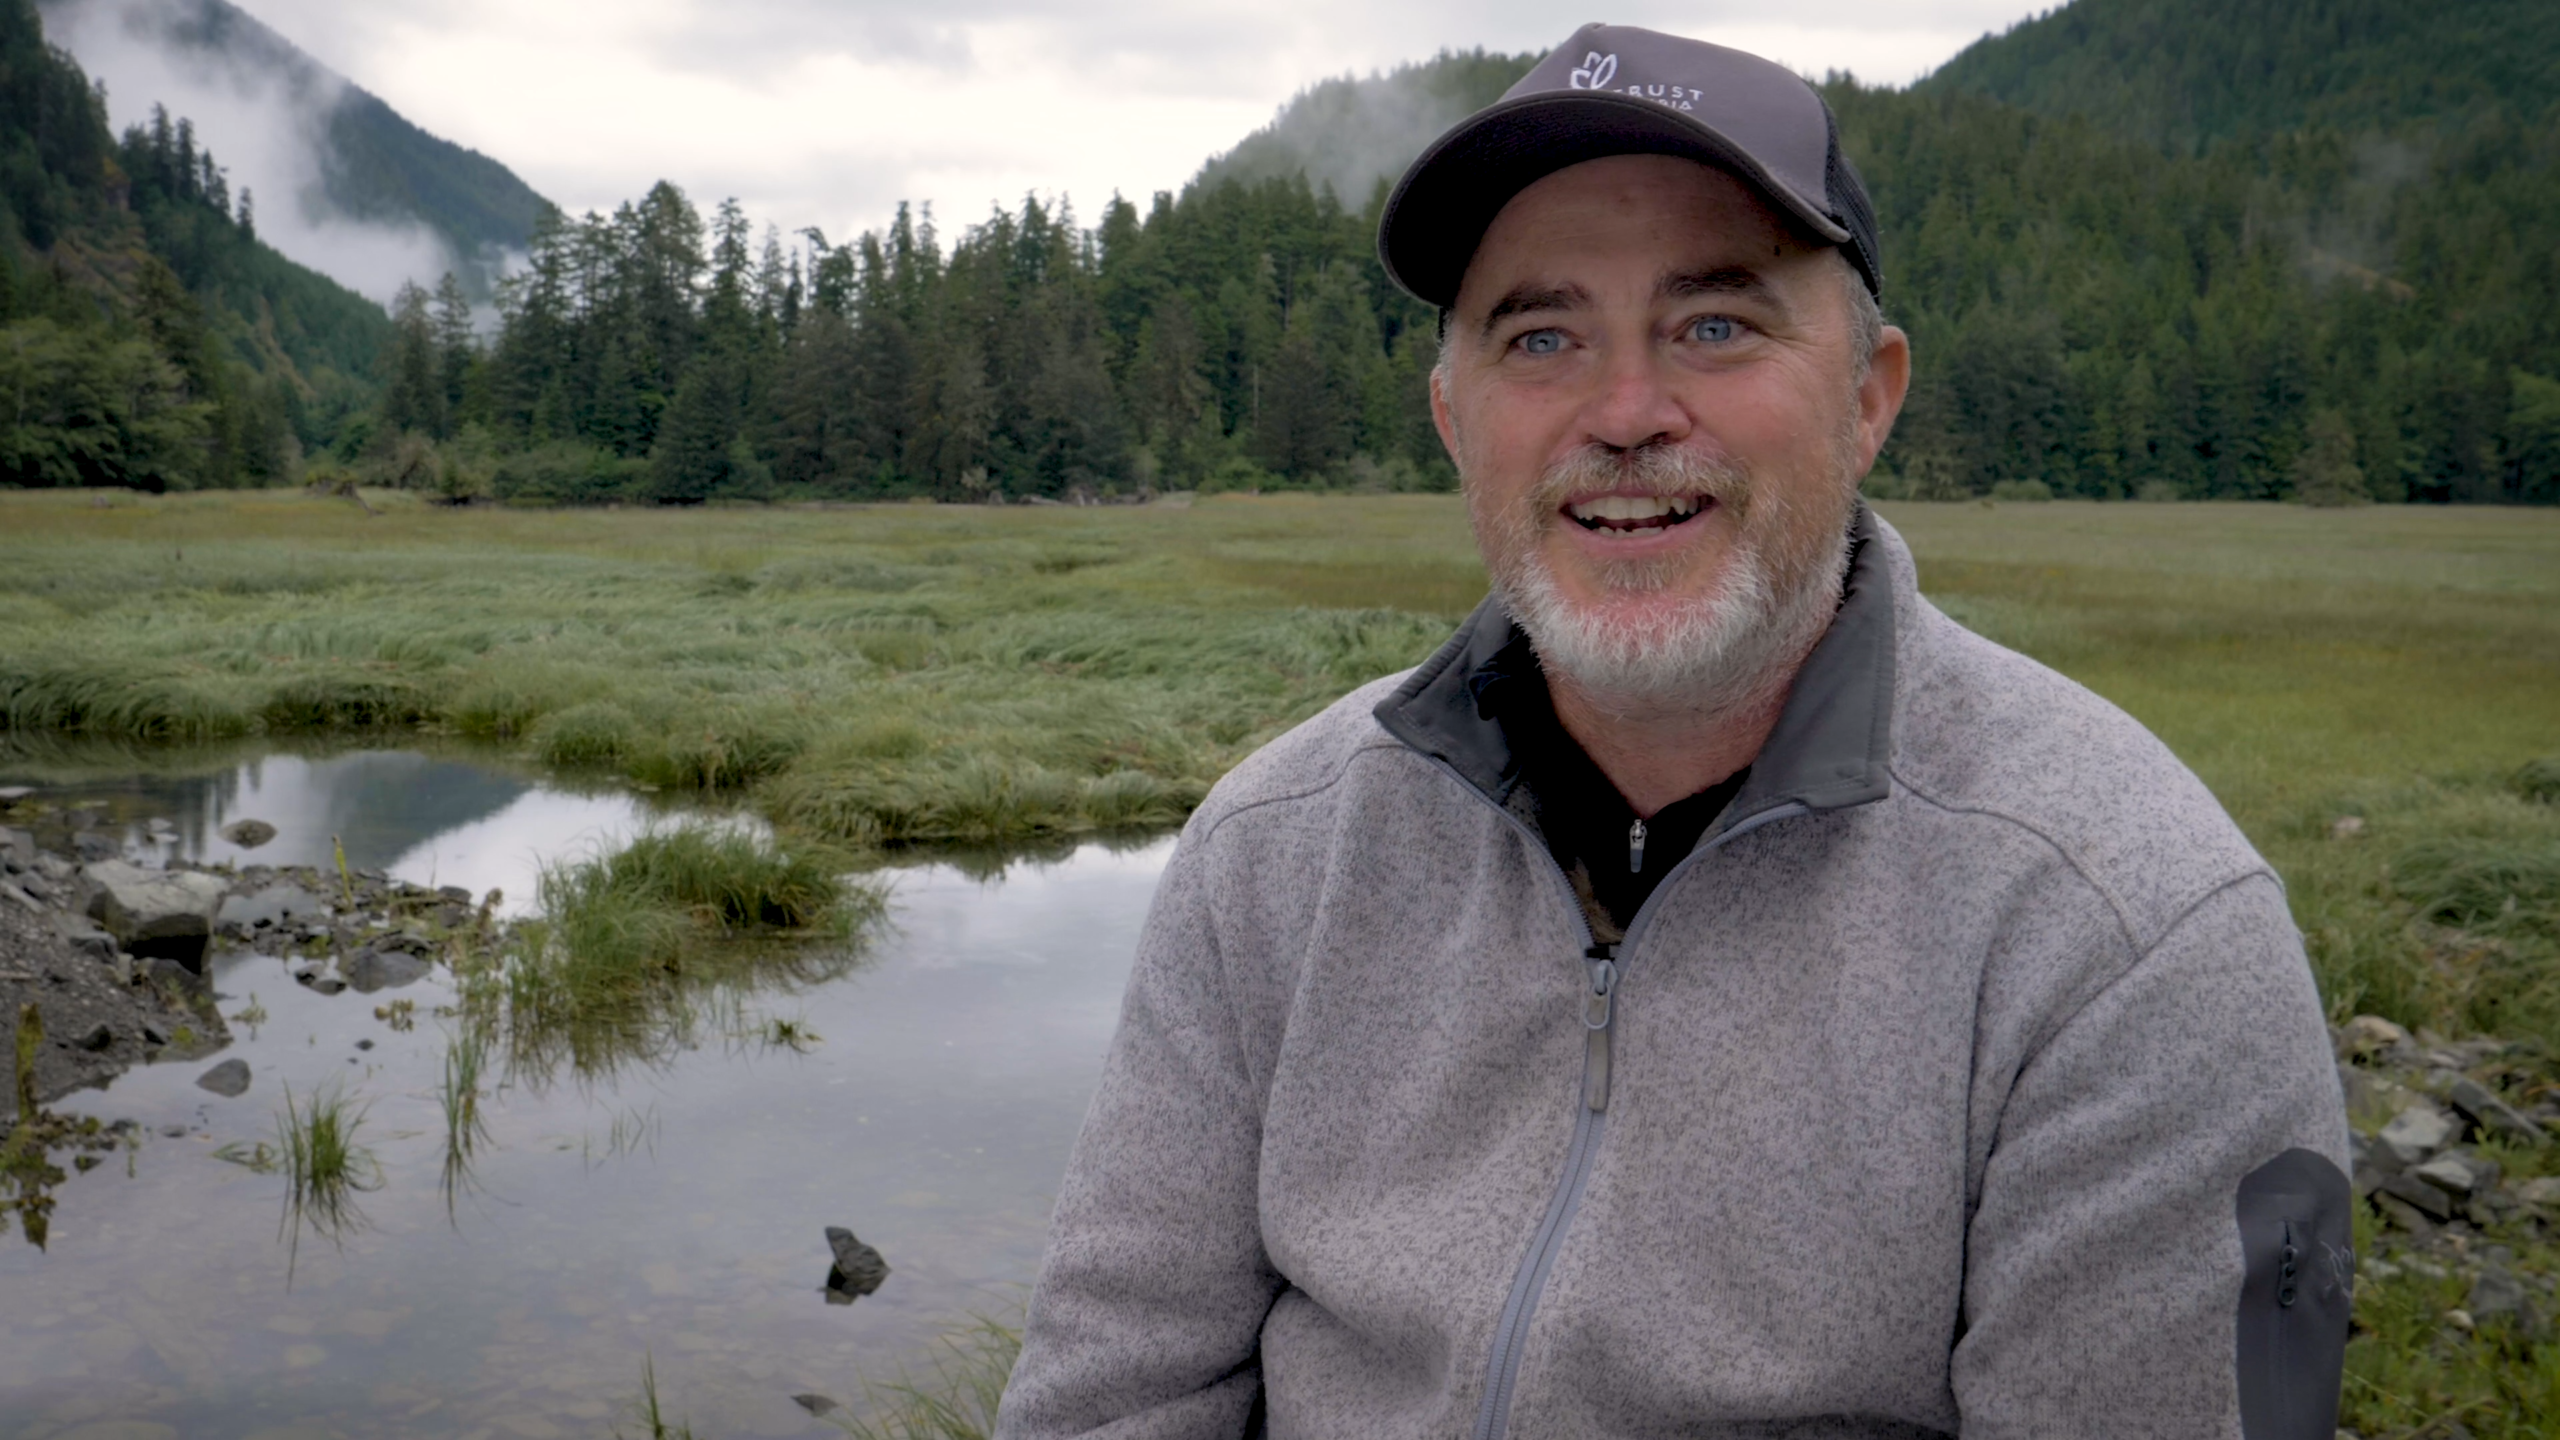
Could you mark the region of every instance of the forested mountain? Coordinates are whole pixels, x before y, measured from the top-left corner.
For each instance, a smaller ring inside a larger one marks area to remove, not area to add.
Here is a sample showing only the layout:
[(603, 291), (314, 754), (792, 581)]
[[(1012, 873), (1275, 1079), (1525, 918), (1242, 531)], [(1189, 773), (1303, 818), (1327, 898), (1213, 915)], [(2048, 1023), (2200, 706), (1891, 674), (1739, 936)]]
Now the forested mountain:
[(375, 388), (365, 379), (390, 332), (381, 309), (258, 243), (250, 196), (232, 197), (222, 167), (196, 141), (191, 125), (156, 111), (151, 123), (111, 137), (100, 98), (71, 57), (47, 44), (31, 0), (0, 0), (0, 390), (10, 401), (0, 420), (0, 483), (30, 486), (109, 484), (155, 489), (276, 482), (293, 476), (302, 447), (331, 439), (347, 411), (370, 403)]
[(313, 150), (310, 194), (264, 196), (269, 208), (288, 203), (352, 221), (422, 224), (441, 237), (456, 263), (492, 282), (501, 257), (525, 249), (543, 200), (507, 167), (490, 157), (427, 133), (227, 0), (41, 0), (43, 15), (58, 31), (94, 37), (102, 60), (134, 49), (152, 54), (175, 68), (195, 72), (286, 112)]
[(2307, 126), (2353, 134), (2391, 130), (2422, 119), (2457, 121), (2498, 113), (2522, 123), (2542, 119), (2560, 104), (2560, 7), (2549, 0), (2473, 0), (2428, 6), (2403, 0), (2078, 0), (1974, 44), (1914, 88), (1923, 94), (1953, 91), (1989, 96), (2042, 114), (2083, 116), (2112, 131), (2192, 151), (2218, 140), (2262, 136)]
[[(1917, 346), (1915, 392), (1872, 485), (1876, 492), (1961, 497), (2010, 482), (2092, 497), (2560, 502), (2560, 113), (2530, 78), (2550, 70), (2555, 32), (2532, 11), (2496, 0), (2427, 29), (2415, 0), (2327, 0), (2207, 12), (2197, 0), (2086, 0), (1982, 44), (1911, 90), (1824, 83), (1882, 217), (1885, 307)], [(463, 287), (401, 295), (378, 408), (340, 436), (333, 458), (376, 480), (522, 498), (690, 502), (731, 497), (1071, 498), (1171, 487), (1432, 487), (1454, 480), (1426, 415), (1433, 317), (1387, 285), (1372, 252), (1378, 185), (1428, 139), (1434, 122), (1500, 91), (1531, 58), (1452, 54), (1384, 77), (1317, 85), (1179, 193), (1105, 205), (1089, 229), (1065, 205), (1036, 202), (951, 230), (923, 206), (850, 243), (758, 226), (730, 203), (708, 218), (669, 183), (607, 215), (540, 215), (485, 347)], [(2214, 39), (2120, 51), (2164, 25)], [(2111, 65), (2127, 80), (2117, 101), (2092, 78)], [(2235, 74), (2261, 79), (2255, 96), (2227, 95)]]
[(2560, 6), (2504, 0), (2449, 7), (2398, 0), (2083, 0), (1972, 47), (1906, 94), (1832, 84), (1846, 144), (1872, 183), (1885, 239), (1888, 307), (1919, 341), (1918, 385), (1887, 464), (1922, 493), (1963, 493), (2009, 477), (2042, 478), (2064, 493), (2132, 493), (2156, 484), (2186, 495), (2366, 494), (2380, 499), (2560, 501), (2560, 106)]

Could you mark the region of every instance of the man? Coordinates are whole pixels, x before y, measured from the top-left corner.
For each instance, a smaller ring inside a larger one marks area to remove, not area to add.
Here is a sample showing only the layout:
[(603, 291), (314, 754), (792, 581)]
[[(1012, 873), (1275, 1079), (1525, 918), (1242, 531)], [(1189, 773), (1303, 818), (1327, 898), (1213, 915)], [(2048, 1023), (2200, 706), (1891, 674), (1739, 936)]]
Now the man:
[(1432, 397), (1494, 585), (1493, 598), (1423, 667), (1365, 687), (1240, 765), (1187, 826), (1150, 915), (1103, 1080), (1067, 1177), (1000, 1431), (1004, 1436), (2141, 1436), (2324, 1440), (2332, 1433), (2351, 1279), (2343, 1110), (2318, 1001), (2277, 880), (2193, 777), (2139, 726), (2086, 691), (1957, 627), (1920, 597), (1906, 546), (1855, 498), (1905, 394), (1908, 342), (1879, 321), (1873, 216), (1818, 96), (1789, 72), (1739, 53), (1629, 28), (1592, 26), (1418, 159), (1389, 203), (1380, 240), (1388, 271), (1446, 317)]

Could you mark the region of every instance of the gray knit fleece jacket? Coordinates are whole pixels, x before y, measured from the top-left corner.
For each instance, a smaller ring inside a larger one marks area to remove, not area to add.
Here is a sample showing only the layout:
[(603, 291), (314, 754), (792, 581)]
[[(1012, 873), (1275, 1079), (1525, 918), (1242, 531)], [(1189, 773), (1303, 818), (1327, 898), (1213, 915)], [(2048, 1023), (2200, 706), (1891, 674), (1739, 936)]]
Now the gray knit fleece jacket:
[(1524, 813), (1499, 726), (1478, 716), (1467, 679), (1512, 633), (1490, 603), (1429, 663), (1365, 687), (1261, 750), (1220, 783), (1188, 824), (1153, 902), (1102, 1081), (1066, 1176), (998, 1436), (1225, 1437), (2156, 1437), (2330, 1440), (2352, 1279), (2342, 1102), (2317, 996), (2278, 881), (2196, 778), (2142, 727), (2086, 690), (1957, 626), (1923, 599), (1901, 538), (1862, 513), (1844, 602), (1743, 789), (1613, 947), (1593, 947), (1577, 900)]

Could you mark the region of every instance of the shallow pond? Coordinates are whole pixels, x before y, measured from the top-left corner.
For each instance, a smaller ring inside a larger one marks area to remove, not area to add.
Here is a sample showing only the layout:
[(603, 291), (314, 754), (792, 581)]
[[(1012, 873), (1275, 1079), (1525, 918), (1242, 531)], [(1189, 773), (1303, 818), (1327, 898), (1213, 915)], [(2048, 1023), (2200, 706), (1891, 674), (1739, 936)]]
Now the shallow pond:
[[(1167, 838), (997, 866), (932, 864), (891, 872), (891, 921), (858, 962), (817, 983), (743, 993), (662, 1063), (587, 1077), (517, 1073), (494, 1087), (474, 1181), (449, 1212), (440, 1178), (446, 1131), (436, 1094), (453, 994), (444, 971), (396, 992), (323, 996), (294, 984), (282, 960), (244, 953), (217, 957), (212, 976), (226, 1015), (263, 1010), (229, 1049), (253, 1074), (246, 1094), (222, 1099), (193, 1083), (213, 1061), (145, 1067), (53, 1108), (142, 1122), (142, 1147), (61, 1185), (48, 1251), (0, 1239), (0, 1437), (21, 1440), (343, 1436), (553, 1436), (634, 1433), (645, 1356), (666, 1411), (710, 1435), (835, 1434), (790, 1397), (810, 1391), (842, 1400), (927, 1358), (930, 1339), (966, 1314), (1016, 1311), (1035, 1268), (1058, 1177), (1098, 1072), (1141, 919), (1172, 842)], [(535, 862), (643, 822), (631, 797), (567, 791), (449, 756), (380, 753), (261, 761), (259, 770), (118, 785), (172, 825), (179, 852), (228, 859), (214, 835), (227, 816), (253, 814), (283, 831), (255, 860), (323, 863), (336, 833), (351, 861), (410, 879), (529, 895)], [(379, 1158), (382, 1182), (337, 1239), (286, 1222), (283, 1179), (216, 1158), (217, 1147), (273, 1140), (287, 1085), (300, 1098), (333, 1083), (369, 1106), (357, 1138)], [(848, 1306), (825, 1303), (828, 1225), (849, 1227), (893, 1267), (881, 1290)], [(818, 1037), (802, 1051), (766, 1043), (775, 1018)], [(376, 1016), (392, 998), (413, 1001), (413, 1029)]]

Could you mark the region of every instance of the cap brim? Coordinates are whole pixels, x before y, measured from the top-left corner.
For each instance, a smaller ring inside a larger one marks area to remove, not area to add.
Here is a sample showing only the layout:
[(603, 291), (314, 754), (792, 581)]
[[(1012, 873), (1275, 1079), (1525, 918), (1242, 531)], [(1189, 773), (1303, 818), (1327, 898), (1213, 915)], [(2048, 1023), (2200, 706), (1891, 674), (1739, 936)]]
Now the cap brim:
[(1774, 178), (1759, 161), (1708, 124), (1650, 100), (1607, 92), (1544, 92), (1497, 103), (1446, 132), (1410, 167), (1388, 199), (1380, 224), (1380, 258), (1390, 277), (1422, 301), (1443, 309), (1453, 306), (1465, 271), (1486, 230), (1510, 199), (1545, 175), (1584, 161), (1620, 154), (1662, 154), (1690, 158), (1732, 172), (1757, 188), (1774, 206), (1828, 244), (1849, 243), (1852, 234), (1816, 204)]

